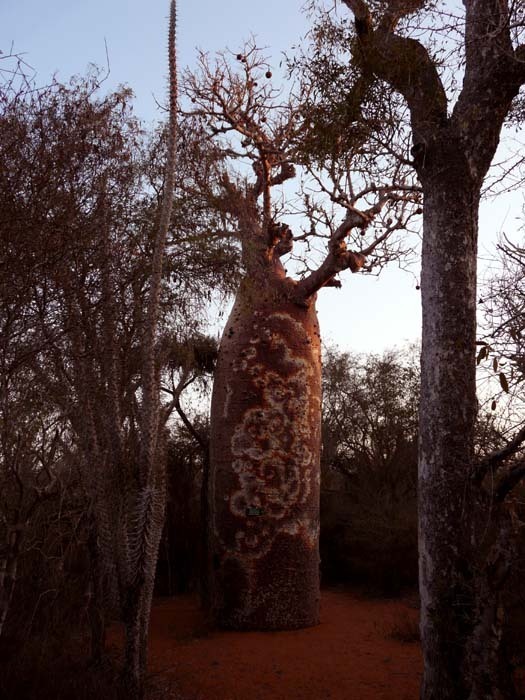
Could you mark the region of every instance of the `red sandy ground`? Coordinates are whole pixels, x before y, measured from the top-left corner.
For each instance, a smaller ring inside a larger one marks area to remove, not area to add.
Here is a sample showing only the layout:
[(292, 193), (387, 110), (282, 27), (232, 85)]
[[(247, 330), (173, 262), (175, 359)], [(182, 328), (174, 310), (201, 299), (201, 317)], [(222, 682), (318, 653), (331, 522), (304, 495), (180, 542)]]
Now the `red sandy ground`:
[(378, 600), (366, 598), (347, 590), (325, 590), (322, 595), (321, 624), (314, 628), (290, 632), (246, 633), (211, 631), (207, 629), (196, 598), (181, 597), (155, 602), (152, 618), (150, 653), (150, 674), (163, 700), (417, 700), (422, 667), (420, 648), (418, 642), (403, 642), (392, 638), (392, 631), (415, 627), (418, 612), (409, 600)]

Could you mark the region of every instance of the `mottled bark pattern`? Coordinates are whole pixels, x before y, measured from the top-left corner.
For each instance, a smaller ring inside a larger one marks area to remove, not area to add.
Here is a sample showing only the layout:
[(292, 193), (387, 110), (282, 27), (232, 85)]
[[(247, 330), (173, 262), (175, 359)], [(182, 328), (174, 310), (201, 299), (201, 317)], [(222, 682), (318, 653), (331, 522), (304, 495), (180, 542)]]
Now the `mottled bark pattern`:
[(422, 379), (420, 417), (419, 537), (422, 646), (425, 660), (425, 673), (422, 697), (426, 700), (467, 697), (459, 689), (463, 687), (464, 660), (461, 642), (467, 639), (473, 602), (470, 577), (473, 502), (470, 485), (476, 415), (475, 356), (476, 255), (478, 194), (474, 185), (470, 183), (460, 153), (448, 153), (448, 163), (441, 182), (434, 180), (425, 197), (422, 278), (423, 331), (422, 336)]
[(212, 400), (211, 467), (211, 600), (215, 618), (221, 626), (238, 629), (291, 629), (317, 624), (319, 617), (319, 470), (321, 376), (319, 332), (314, 304), (300, 305), (286, 300), (286, 296), (251, 288), (246, 283), (240, 292), (223, 335)]

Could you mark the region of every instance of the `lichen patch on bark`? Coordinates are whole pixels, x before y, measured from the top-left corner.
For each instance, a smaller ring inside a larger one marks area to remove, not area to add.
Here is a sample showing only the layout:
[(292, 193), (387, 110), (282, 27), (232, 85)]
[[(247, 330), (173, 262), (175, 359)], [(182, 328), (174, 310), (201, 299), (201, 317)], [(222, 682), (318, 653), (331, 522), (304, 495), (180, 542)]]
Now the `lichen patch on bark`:
[[(288, 314), (273, 313), (261, 324), (254, 324), (254, 334), (249, 340), (250, 345), (241, 354), (241, 359), (233, 364), (233, 372), (247, 372), (251, 377), (252, 383), (261, 393), (259, 406), (245, 410), (233, 431), (231, 441), (232, 467), (238, 478), (238, 489), (230, 495), (230, 507), (232, 514), (239, 517), (239, 528), (235, 534), (234, 549), (250, 558), (261, 558), (271, 549), (273, 541), (280, 530), (294, 534), (303, 534), (310, 543), (317, 538), (318, 523), (312, 525), (308, 518), (296, 518), (294, 506), (306, 503), (311, 491), (311, 474), (314, 456), (308, 445), (311, 427), (311, 413), (317, 409), (318, 397), (313, 400), (310, 379), (314, 370), (304, 357), (295, 354), (287, 339), (304, 333), (303, 327)], [(269, 348), (261, 348), (262, 339), (268, 343), (270, 351), (281, 354), (281, 369), (286, 368), (286, 375), (268, 369), (265, 363), (257, 360)], [(248, 508), (261, 510), (265, 517), (244, 518)], [(278, 332), (272, 322), (276, 320), (291, 328), (286, 328), (286, 334)], [(225, 544), (227, 551), (233, 548)], [(317, 406), (311, 408), (312, 400)]]
[[(320, 399), (320, 357), (318, 328), (314, 308), (304, 309), (287, 302), (279, 306), (246, 311), (241, 304), (234, 308), (224, 334), (214, 389), (211, 463), (213, 511), (211, 536), (214, 562), (215, 606), (221, 625), (240, 628), (290, 628), (316, 624), (318, 617), (318, 585)], [(306, 581), (305, 592), (301, 591), (301, 581)]]

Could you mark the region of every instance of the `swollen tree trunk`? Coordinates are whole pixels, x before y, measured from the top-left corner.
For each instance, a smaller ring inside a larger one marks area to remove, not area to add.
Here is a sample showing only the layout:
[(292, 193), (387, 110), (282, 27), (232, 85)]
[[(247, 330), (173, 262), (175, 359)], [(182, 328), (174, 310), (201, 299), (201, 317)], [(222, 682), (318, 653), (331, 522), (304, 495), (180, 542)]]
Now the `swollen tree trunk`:
[(222, 337), (215, 377), (211, 411), (210, 490), (210, 591), (212, 612), (219, 625), (234, 629), (290, 629), (316, 625), (319, 620), (319, 515), (321, 372), (319, 333), (314, 303), (295, 303), (272, 287), (244, 280)]
[(211, 606), (209, 588), (209, 575), (210, 573), (208, 549), (209, 545), (209, 523), (210, 519), (209, 514), (210, 510), (209, 495), (210, 465), (209, 454), (209, 445), (208, 445), (203, 459), (202, 478), (200, 493), (199, 534), (199, 543), (200, 547), (199, 556), (199, 590), (201, 606), (205, 611), (210, 610)]

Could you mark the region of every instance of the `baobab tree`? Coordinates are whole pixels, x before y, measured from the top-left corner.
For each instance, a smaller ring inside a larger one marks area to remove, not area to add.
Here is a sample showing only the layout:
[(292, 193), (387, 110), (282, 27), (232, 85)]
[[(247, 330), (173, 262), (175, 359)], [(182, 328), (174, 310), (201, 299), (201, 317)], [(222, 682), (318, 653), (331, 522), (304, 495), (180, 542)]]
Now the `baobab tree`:
[[(464, 15), (451, 19), (452, 7), (447, 12), (421, 0), (368, 3), (364, 0), (343, 0), (354, 20), (353, 32), (340, 31), (336, 41), (346, 60), (350, 60), (358, 77), (346, 86), (346, 101), (366, 85), (382, 86), (387, 94), (399, 96), (409, 113), (413, 145), (411, 160), (424, 192), (421, 290), (423, 312), (419, 468), (419, 552), (422, 611), (421, 626), (425, 668), (421, 698), (425, 700), (472, 700), (511, 697), (502, 675), (500, 646), (501, 626), (499, 607), (501, 589), (509, 563), (509, 540), (512, 527), (504, 500), (494, 499), (483, 487), (484, 479), (498, 469), (520, 444), (521, 434), (504, 449), (477, 464), (474, 443), (477, 408), (475, 368), (476, 346), (476, 275), (479, 201), (481, 190), (497, 148), (502, 127), (525, 79), (525, 46), (523, 42), (523, 5), (502, 0), (464, 0)], [(459, 32), (459, 43), (449, 55), (460, 56), (464, 82), (459, 90), (438, 55), (440, 28), (447, 30), (447, 40)], [(500, 525), (496, 538), (486, 537), (488, 511)]]
[[(297, 148), (309, 131), (310, 118), (299, 99), (285, 98), (271, 84), (272, 72), (260, 51), (250, 43), (236, 56), (219, 55), (215, 64), (201, 54), (199, 71), (185, 77), (185, 92), (192, 105), (191, 112), (226, 160), (215, 205), (222, 208), (235, 223), (242, 252), (243, 277), (222, 337), (215, 375), (211, 410), (209, 566), (211, 608), (220, 626), (241, 629), (287, 629), (317, 624), (319, 613), (319, 517), (321, 376), (320, 337), (315, 305), (316, 293), (327, 285), (340, 285), (336, 275), (348, 269), (355, 273), (366, 265), (366, 257), (377, 250), (388, 251), (383, 244), (394, 231), (405, 226), (420, 194), (396, 160), (376, 164), (377, 185), (350, 172), (350, 155), (340, 160), (335, 156), (326, 172), (315, 172)], [(274, 191), (295, 177), (298, 165), (343, 214), (342, 222), (335, 224), (335, 214), (325, 213), (311, 192), (304, 195), (305, 211), (311, 221), (308, 230), (296, 235), (294, 240), (307, 243), (325, 238), (326, 248), (320, 259), (310, 258), (298, 279), (288, 275), (281, 259), (293, 250), (294, 234), (282, 219), (286, 186), (277, 198)], [(366, 158), (356, 139), (355, 163)], [(308, 88), (305, 84), (299, 91), (303, 97)], [(369, 226), (372, 240), (365, 240)]]

